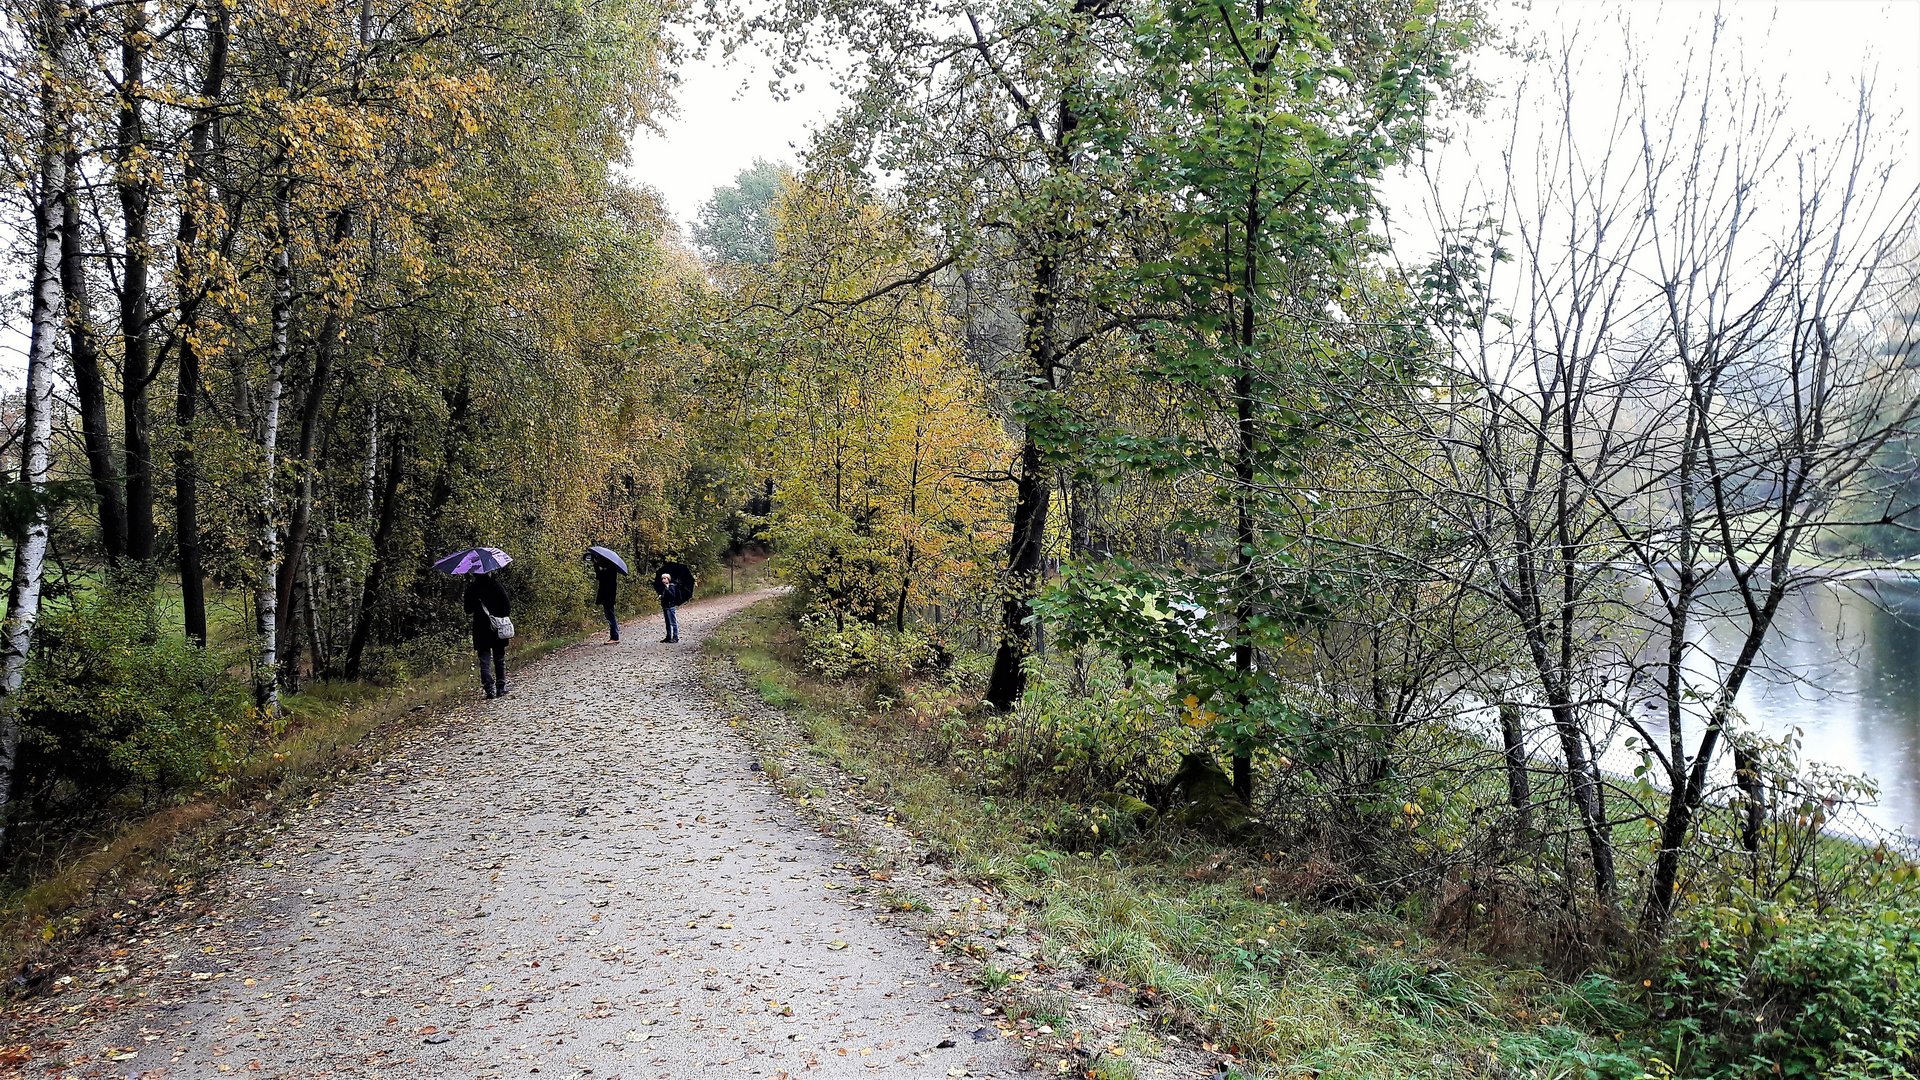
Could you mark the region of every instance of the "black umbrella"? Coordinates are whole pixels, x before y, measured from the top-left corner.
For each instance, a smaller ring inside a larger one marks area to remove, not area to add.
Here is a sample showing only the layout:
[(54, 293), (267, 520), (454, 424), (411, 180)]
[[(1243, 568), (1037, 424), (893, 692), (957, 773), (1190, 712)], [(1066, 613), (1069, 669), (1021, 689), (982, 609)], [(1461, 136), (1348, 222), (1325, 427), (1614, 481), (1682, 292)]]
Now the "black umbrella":
[(591, 546), (587, 550), (590, 554), (607, 562), (620, 574), (625, 575), (629, 573), (629, 568), (622, 558), (615, 552), (605, 547), (599, 546)]
[(680, 594), (683, 599), (691, 599), (694, 593), (695, 581), (691, 568), (680, 562), (669, 561), (660, 563), (654, 574), (654, 580), (657, 589), (659, 575), (666, 574), (680, 587)]

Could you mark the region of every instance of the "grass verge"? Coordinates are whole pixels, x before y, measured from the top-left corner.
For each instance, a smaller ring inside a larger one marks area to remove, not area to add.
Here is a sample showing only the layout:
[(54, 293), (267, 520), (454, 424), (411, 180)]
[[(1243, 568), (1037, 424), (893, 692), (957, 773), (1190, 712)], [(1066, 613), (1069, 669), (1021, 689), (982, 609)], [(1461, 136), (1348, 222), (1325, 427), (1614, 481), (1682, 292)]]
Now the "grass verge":
[[(814, 752), (860, 779), (875, 799), (884, 799), (932, 851), (977, 881), (1031, 908), (1055, 953), (1075, 957), (1230, 1057), (1242, 1078), (1404, 1079), (1432, 1077), (1632, 1078), (1641, 1075), (1640, 1063), (1619, 1048), (1620, 1037), (1647, 1020), (1627, 990), (1601, 975), (1570, 983), (1532, 969), (1500, 965), (1444, 945), (1392, 910), (1329, 910), (1276, 897), (1275, 868), (1260, 855), (1161, 828), (1140, 832), (1100, 810), (996, 791), (946, 752), (956, 732), (931, 730), (898, 706), (877, 709), (865, 686), (810, 677), (798, 666), (799, 640), (775, 605), (761, 605), (720, 628), (709, 647), (732, 658), (761, 699), (793, 716)], [(1097, 1061), (1088, 1075), (1132, 1076), (1126, 1047)]]

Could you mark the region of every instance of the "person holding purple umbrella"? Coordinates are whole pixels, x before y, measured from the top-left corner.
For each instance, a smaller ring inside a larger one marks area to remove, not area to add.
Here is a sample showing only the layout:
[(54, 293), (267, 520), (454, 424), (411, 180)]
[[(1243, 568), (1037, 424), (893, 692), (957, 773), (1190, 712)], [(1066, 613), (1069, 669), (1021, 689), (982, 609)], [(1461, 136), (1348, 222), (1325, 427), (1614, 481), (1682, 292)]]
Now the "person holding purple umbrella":
[(503, 585), (492, 575), (513, 561), (510, 555), (493, 547), (473, 547), (455, 552), (435, 562), (432, 568), (447, 574), (467, 577), (462, 606), (471, 618), (472, 639), (483, 685), (489, 700), (507, 693), (505, 665), (505, 644), (515, 634), (511, 618), (511, 603)]
[(511, 616), (511, 602), (506, 591), (491, 571), (481, 571), (468, 576), (463, 603), (471, 618), (472, 642), (478, 657), (479, 672), (488, 700), (505, 695), (508, 690), (505, 667), (506, 638), (500, 634), (495, 619)]

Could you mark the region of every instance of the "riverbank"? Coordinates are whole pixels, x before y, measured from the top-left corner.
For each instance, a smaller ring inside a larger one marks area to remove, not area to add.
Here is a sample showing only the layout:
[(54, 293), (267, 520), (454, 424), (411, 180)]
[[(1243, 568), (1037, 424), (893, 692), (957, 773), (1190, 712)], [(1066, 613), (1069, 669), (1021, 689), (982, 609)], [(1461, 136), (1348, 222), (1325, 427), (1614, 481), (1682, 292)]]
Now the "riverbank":
[[(1353, 1078), (1511, 1075), (1637, 1077), (1643, 1064), (1622, 1047), (1621, 1033), (1647, 1024), (1648, 1012), (1633, 989), (1603, 975), (1561, 980), (1528, 965), (1503, 965), (1449, 945), (1394, 909), (1335, 910), (1297, 901), (1291, 871), (1260, 852), (1169, 828), (1139, 829), (1119, 809), (1086, 807), (986, 789), (979, 772), (951, 752), (951, 741), (968, 735), (928, 721), (938, 685), (913, 687), (912, 699), (878, 703), (861, 683), (813, 678), (799, 665), (799, 635), (771, 605), (761, 605), (719, 630), (711, 648), (737, 666), (747, 687), (791, 724), (748, 709), (742, 721), (758, 726), (771, 751), (792, 751), (781, 740), (802, 739), (801, 753), (834, 766), (845, 783), (797, 782), (790, 789), (799, 800), (818, 799), (837, 787), (899, 823), (947, 865), (1023, 913), (1012, 936), (1032, 935), (1042, 972), (1085, 968), (1102, 994), (1138, 1003), (1157, 1018), (1158, 1028), (1134, 1031), (1134, 1044), (1102, 1042), (1098, 1031), (1085, 1033), (1087, 1076), (1125, 1077), (1181, 1039), (1213, 1049), (1236, 1076)], [(972, 977), (989, 990), (1016, 989), (1036, 979), (988, 946)]]

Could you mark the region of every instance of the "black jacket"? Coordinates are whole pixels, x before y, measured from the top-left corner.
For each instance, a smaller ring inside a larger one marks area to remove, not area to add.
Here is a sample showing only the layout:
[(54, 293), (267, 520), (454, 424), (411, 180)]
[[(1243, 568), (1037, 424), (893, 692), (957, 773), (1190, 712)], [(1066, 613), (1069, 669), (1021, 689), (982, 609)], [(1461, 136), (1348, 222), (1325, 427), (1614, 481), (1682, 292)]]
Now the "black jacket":
[(602, 559), (594, 559), (597, 585), (594, 604), (602, 607), (614, 605), (617, 601), (618, 571)]
[(654, 589), (663, 607), (678, 606), (686, 601), (685, 587), (677, 582), (671, 582), (663, 587), (656, 578), (654, 582)]
[(493, 631), (489, 616), (511, 616), (511, 602), (504, 588), (498, 580), (489, 575), (473, 575), (468, 578), (463, 600), (464, 607), (471, 617), (473, 644), (477, 650), (504, 644)]

